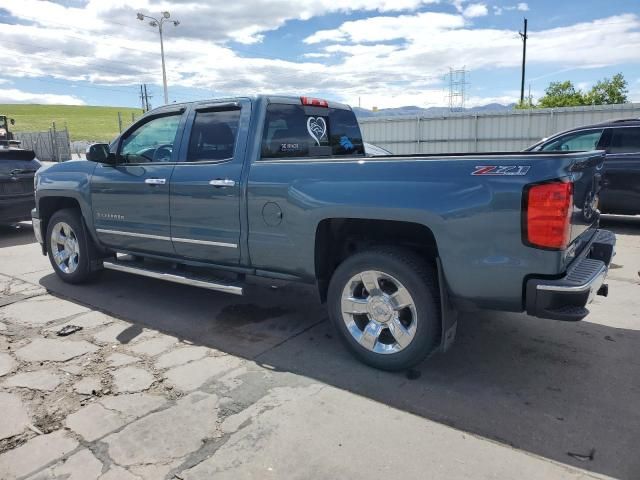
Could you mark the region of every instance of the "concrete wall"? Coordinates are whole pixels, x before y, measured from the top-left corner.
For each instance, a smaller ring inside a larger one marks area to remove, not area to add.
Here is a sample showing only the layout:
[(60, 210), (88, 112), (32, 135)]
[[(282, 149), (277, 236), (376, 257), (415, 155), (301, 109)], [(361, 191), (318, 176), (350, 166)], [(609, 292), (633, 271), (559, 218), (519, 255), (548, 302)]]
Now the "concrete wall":
[(360, 123), (365, 141), (381, 146), (396, 154), (507, 151), (519, 151), (554, 133), (580, 126), (618, 118), (640, 118), (640, 103), (629, 104), (549, 109), (515, 110), (506, 112), (468, 113), (451, 113), (444, 116), (360, 118)]

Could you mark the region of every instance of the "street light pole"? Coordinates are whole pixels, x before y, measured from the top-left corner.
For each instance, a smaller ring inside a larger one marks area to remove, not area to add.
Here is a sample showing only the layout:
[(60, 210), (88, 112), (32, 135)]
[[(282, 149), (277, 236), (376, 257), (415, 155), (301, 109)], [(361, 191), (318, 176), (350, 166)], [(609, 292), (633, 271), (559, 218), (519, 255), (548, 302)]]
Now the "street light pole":
[(168, 96), (168, 91), (166, 73), (165, 61), (163, 41), (163, 32), (162, 23), (159, 23), (159, 31), (161, 51), (162, 67), (163, 80), (164, 96), (164, 103), (167, 104), (169, 103)]
[[(157, 27), (159, 32), (161, 49), (162, 71), (163, 78), (164, 98), (165, 105), (169, 103), (168, 96), (168, 88), (167, 83), (165, 61), (163, 39), (163, 24), (170, 19), (170, 12), (164, 11), (160, 19), (145, 15), (141, 13), (137, 13), (137, 19), (143, 21), (146, 19), (150, 19), (149, 25), (153, 27)], [(177, 20), (170, 20), (176, 28), (181, 23)]]

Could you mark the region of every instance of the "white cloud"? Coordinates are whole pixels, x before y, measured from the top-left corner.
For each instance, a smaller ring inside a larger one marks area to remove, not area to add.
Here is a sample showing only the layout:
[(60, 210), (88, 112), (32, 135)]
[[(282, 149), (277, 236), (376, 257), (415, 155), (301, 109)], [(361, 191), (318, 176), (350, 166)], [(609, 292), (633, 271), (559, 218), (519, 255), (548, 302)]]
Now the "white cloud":
[[(195, 0), (137, 0), (143, 11), (157, 11), (166, 7), (183, 23), (177, 28), (167, 27), (165, 45), (170, 98), (175, 86), (198, 88), (205, 92), (215, 92), (216, 96), (264, 92), (321, 95), (353, 103), (361, 96), (368, 106), (441, 105), (446, 103), (442, 80), (449, 67), (466, 65), (469, 70), (519, 68), (522, 47), (516, 29), (476, 28), (462, 13), (478, 3), (452, 1), (451, 13), (413, 10), (434, 0), (318, 0), (309, 3), (290, 0), (228, 2)], [(24, 22), (12, 25), (2, 24), (0, 31), (0, 60), (5, 78), (34, 77), (51, 77), (57, 81), (84, 81), (102, 86), (117, 85), (160, 84), (161, 73), (157, 34), (149, 27), (137, 21), (130, 0), (89, 1), (85, 7), (71, 8), (36, 0), (0, 0), (0, 7)], [(606, 65), (638, 64), (640, 60), (640, 17), (626, 14), (554, 29), (530, 31), (528, 63), (550, 69), (589, 68)], [(335, 28), (312, 33), (304, 41), (304, 47), (313, 51), (303, 52), (299, 61), (243, 55), (233, 48), (232, 40), (248, 43), (260, 41), (262, 35), (294, 18), (303, 19), (329, 12), (349, 12), (357, 9), (370, 11), (370, 17), (343, 23)], [(78, 97), (69, 97), (70, 102), (79, 101)]]
[(354, 11), (387, 12), (411, 11), (426, 5), (436, 3), (440, 0), (318, 0), (301, 2), (294, 0), (277, 0), (268, 2), (257, 0), (246, 0), (238, 2), (230, 2), (223, 0), (137, 0), (134, 8), (128, 0), (90, 0), (82, 7), (70, 7), (42, 0), (0, 0), (0, 6), (16, 17), (47, 27), (58, 26), (75, 31), (93, 31), (122, 35), (125, 29), (130, 39), (150, 38), (151, 29), (136, 21), (136, 11), (153, 16), (166, 9), (170, 10), (174, 18), (179, 19), (183, 24), (174, 30), (170, 27), (167, 33), (173, 37), (199, 38), (217, 42), (232, 40), (246, 44), (262, 42), (263, 34), (280, 27), (290, 20), (303, 20), (333, 12), (349, 13)]
[(330, 30), (321, 30), (304, 39), (305, 43), (312, 44), (330, 41), (340, 42), (349, 41), (356, 43), (376, 42), (402, 39), (411, 40), (463, 27), (465, 23), (464, 18), (459, 15), (442, 13), (422, 12), (414, 15), (388, 16), (371, 17), (366, 19), (346, 22), (336, 29)]
[(26, 92), (18, 89), (10, 89), (2, 88), (0, 91), (0, 103), (24, 103), (47, 104), (83, 105), (86, 103), (79, 98), (71, 95), (47, 94), (30, 92)]
[(494, 12), (497, 15), (501, 15), (503, 11), (520, 11), (525, 12), (530, 10), (528, 3), (524, 2), (520, 2), (515, 5), (510, 5), (501, 7), (495, 6), (493, 6)]
[(303, 57), (308, 58), (326, 58), (331, 57), (331, 53), (314, 52), (311, 52), (303, 54)]
[(470, 18), (480, 17), (488, 15), (488, 10), (485, 4), (477, 3), (475, 4), (471, 4), (464, 8), (463, 12), (463, 16)]

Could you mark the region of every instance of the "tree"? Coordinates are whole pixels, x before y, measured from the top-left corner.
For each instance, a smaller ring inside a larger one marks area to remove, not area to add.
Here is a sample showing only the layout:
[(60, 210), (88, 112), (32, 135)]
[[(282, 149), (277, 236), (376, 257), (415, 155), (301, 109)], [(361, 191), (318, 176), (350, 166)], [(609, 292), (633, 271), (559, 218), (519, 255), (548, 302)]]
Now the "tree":
[(628, 103), (627, 93), (628, 94), (627, 82), (622, 74), (618, 73), (610, 79), (606, 78), (597, 82), (585, 96), (586, 104), (593, 105), (616, 104)]
[(545, 94), (539, 101), (538, 107), (543, 108), (568, 107), (585, 105), (586, 103), (585, 95), (579, 90), (577, 90), (571, 81), (565, 81), (561, 82), (551, 82), (545, 91)]
[(525, 99), (525, 101), (516, 105), (515, 109), (546, 108), (567, 107), (589, 105), (620, 104), (628, 102), (628, 84), (622, 73), (618, 73), (611, 78), (605, 78), (597, 82), (588, 92), (584, 93), (575, 87), (571, 81), (555, 82), (551, 82), (545, 91), (545, 95), (540, 100), (536, 106), (531, 99)]

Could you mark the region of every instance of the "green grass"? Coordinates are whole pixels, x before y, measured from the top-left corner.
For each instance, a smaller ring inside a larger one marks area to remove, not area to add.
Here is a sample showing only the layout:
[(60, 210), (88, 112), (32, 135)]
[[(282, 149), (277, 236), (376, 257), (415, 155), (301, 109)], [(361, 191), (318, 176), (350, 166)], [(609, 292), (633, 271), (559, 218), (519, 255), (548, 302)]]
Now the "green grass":
[(142, 114), (141, 109), (122, 107), (85, 106), (63, 105), (14, 104), (0, 104), (0, 115), (5, 115), (15, 119), (15, 125), (10, 128), (15, 132), (47, 131), (54, 121), (57, 129), (65, 129), (65, 124), (69, 131), (71, 141), (83, 140), (92, 141), (110, 141), (119, 133), (118, 112), (121, 112), (123, 128), (131, 124), (131, 118), (132, 112), (138, 119)]

